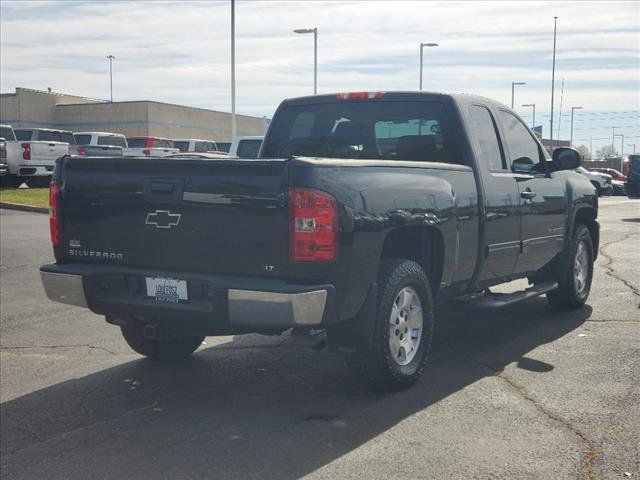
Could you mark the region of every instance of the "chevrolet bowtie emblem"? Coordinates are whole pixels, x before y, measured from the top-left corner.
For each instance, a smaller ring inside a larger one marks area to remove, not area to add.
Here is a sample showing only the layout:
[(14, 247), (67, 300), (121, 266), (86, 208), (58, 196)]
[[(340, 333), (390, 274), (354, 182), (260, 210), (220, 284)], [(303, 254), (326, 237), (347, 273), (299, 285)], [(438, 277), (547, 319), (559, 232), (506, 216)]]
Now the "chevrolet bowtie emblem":
[(179, 223), (181, 218), (181, 214), (174, 214), (167, 210), (156, 210), (155, 212), (151, 212), (147, 214), (145, 222), (146, 225), (152, 225), (156, 227), (156, 228), (169, 229), (173, 226), (177, 226)]

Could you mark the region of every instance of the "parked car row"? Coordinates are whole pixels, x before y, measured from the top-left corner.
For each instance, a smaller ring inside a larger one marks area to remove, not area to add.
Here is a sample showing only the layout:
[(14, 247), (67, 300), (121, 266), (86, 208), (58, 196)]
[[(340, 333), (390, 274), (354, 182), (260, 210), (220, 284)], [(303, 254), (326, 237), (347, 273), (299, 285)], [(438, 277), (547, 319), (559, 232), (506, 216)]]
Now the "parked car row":
[(3, 186), (17, 186), (24, 182), (31, 186), (41, 186), (48, 185), (55, 165), (55, 160), (65, 155), (88, 157), (169, 157), (184, 158), (193, 157), (196, 153), (199, 158), (257, 158), (263, 137), (238, 137), (231, 143), (200, 139), (173, 139), (151, 136), (135, 136), (127, 137), (123, 134), (108, 132), (73, 132), (65, 130), (38, 128), (22, 128), (14, 129), (9, 125), (0, 125), (0, 138), (3, 139), (0, 145), (0, 171)]

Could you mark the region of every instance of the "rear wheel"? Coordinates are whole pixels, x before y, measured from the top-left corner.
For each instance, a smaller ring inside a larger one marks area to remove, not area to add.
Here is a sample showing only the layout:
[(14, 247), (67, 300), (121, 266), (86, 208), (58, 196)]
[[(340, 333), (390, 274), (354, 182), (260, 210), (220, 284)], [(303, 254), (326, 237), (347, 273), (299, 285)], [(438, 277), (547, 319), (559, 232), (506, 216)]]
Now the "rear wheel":
[(197, 336), (177, 337), (166, 340), (150, 339), (144, 337), (144, 324), (141, 322), (129, 322), (121, 327), (122, 335), (129, 346), (135, 351), (140, 354), (156, 360), (178, 360), (186, 358), (196, 350), (201, 344), (205, 336)]
[(404, 388), (414, 383), (422, 373), (430, 349), (434, 325), (433, 302), (428, 278), (420, 265), (413, 261), (401, 259), (383, 259), (378, 278), (378, 293), (377, 306), (373, 323), (373, 335), (369, 346), (359, 348), (348, 356), (347, 362), (374, 390), (393, 391)]
[(593, 274), (593, 243), (588, 228), (582, 224), (577, 224), (566, 252), (561, 256), (562, 262), (559, 266), (557, 276), (559, 288), (547, 293), (547, 299), (552, 306), (559, 309), (575, 309), (580, 308), (585, 304), (590, 291)]

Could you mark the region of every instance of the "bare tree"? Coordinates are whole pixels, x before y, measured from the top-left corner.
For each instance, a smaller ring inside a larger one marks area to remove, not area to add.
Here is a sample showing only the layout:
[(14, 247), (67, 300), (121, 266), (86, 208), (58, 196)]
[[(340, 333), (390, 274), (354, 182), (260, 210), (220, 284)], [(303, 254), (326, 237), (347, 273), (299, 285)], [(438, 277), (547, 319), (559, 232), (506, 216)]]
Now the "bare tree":
[(588, 148), (584, 145), (579, 145), (576, 149), (580, 154), (583, 159), (587, 159), (591, 160), (591, 153)]
[(601, 149), (597, 150), (596, 154), (598, 158), (605, 158), (614, 156), (618, 155), (614, 145), (610, 144), (602, 147)]

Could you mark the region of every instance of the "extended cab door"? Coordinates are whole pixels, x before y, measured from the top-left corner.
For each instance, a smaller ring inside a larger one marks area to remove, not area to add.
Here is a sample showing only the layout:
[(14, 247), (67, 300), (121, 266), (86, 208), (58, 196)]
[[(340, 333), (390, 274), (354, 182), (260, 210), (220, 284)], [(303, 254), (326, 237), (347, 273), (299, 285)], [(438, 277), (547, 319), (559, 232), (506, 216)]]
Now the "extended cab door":
[(516, 273), (521, 273), (538, 270), (552, 259), (562, 249), (564, 240), (567, 208), (565, 193), (565, 184), (562, 172), (546, 173), (545, 165), (546, 159), (541, 146), (534, 138), (532, 133), (515, 114), (500, 108), (498, 115), (501, 125), (507, 156), (507, 163), (517, 182), (519, 197), (522, 248), (515, 269)]
[(508, 276), (513, 273), (520, 250), (520, 226), (518, 189), (514, 175), (507, 168), (503, 149), (500, 143), (495, 117), (485, 105), (474, 104), (469, 107), (471, 126), (469, 131), (474, 150), (479, 163), (478, 170), (481, 180), (484, 200), (483, 201), (482, 214), (484, 218), (484, 263), (478, 280), (489, 282)]

